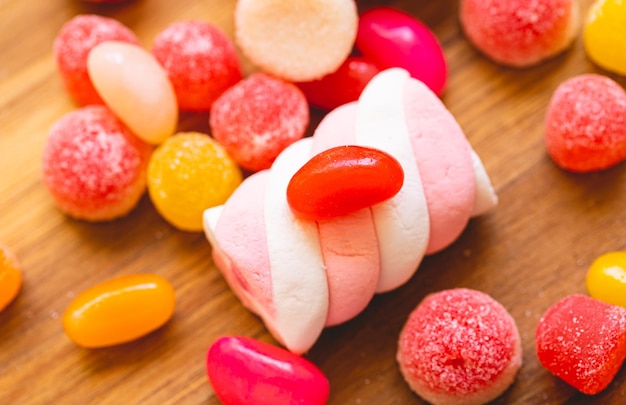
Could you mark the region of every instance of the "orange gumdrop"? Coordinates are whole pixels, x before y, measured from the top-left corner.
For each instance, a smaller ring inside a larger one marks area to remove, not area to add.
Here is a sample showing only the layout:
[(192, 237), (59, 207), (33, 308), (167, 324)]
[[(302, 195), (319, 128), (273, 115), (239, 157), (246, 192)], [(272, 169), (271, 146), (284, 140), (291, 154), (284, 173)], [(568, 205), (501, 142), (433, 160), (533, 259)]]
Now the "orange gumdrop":
[(12, 302), (19, 292), (22, 284), (22, 276), (17, 259), (15, 256), (7, 247), (0, 244), (0, 312)]

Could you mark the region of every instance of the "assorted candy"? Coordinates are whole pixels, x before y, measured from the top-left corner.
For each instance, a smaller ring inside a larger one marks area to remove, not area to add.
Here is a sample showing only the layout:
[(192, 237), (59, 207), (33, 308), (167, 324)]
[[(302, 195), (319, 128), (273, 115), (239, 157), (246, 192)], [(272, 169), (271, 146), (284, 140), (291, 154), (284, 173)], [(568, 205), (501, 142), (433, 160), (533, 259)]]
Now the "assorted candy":
[(621, 0), (596, 0), (591, 7), (585, 22), (583, 37), (585, 49), (587, 54), (591, 60), (603, 68), (621, 75), (626, 75), (626, 43), (624, 33), (624, 27), (626, 27), (626, 4)]
[(626, 308), (626, 252), (622, 251), (616, 251), (603, 254), (594, 260), (586, 276), (586, 284), (589, 295), (601, 301), (620, 306)]
[(549, 308), (540, 319), (535, 336), (537, 355), (542, 365), (549, 371), (583, 393), (590, 395), (597, 394), (607, 387), (621, 367), (626, 357), (626, 309), (582, 295), (573, 295), (564, 298)]
[(311, 362), (282, 348), (247, 337), (227, 336), (219, 339), (212, 344), (207, 353), (206, 366), (208, 377), (217, 397), (226, 405), (287, 405), (291, 404), (312, 405), (325, 405), (329, 396), (329, 382), (322, 372)]
[(291, 179), (286, 190), (287, 200), (291, 208), (297, 216), (311, 220), (327, 219), (344, 215), (389, 199), (399, 192), (403, 184), (404, 174), (402, 167), (398, 161), (390, 155), (380, 150), (352, 145), (345, 145), (325, 150), (312, 158), (299, 169)]
[(558, 166), (564, 169), (576, 172), (587, 172), (605, 169), (623, 161), (626, 157), (626, 91), (617, 83), (608, 77), (596, 74), (583, 74), (569, 79), (560, 84), (552, 96), (545, 119), (545, 141), (548, 153)]
[(17, 296), (22, 286), (22, 274), (20, 266), (16, 257), (9, 248), (0, 243), (0, 311), (4, 310)]
[(69, 338), (77, 345), (88, 348), (95, 348), (111, 346), (132, 341), (146, 335), (162, 326), (172, 317), (175, 307), (175, 294), (173, 288), (167, 280), (159, 276), (151, 274), (136, 274), (115, 278), (93, 286), (75, 297), (65, 311), (62, 318), (64, 330)]
[(222, 146), (207, 135), (199, 133), (181, 133), (169, 138), (155, 150), (150, 159), (148, 167), (148, 188), (151, 199), (157, 210), (166, 220), (179, 229), (189, 231), (202, 231), (203, 227), (202, 217), (204, 210), (224, 203), (242, 181), (241, 171)]

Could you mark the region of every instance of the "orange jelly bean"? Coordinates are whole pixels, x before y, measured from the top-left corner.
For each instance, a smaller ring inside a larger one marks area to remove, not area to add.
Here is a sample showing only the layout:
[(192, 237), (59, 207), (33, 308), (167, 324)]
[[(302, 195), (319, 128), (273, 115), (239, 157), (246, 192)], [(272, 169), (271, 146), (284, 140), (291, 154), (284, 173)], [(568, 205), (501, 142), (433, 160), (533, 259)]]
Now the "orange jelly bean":
[(592, 263), (586, 277), (586, 284), (589, 294), (594, 298), (608, 303), (626, 308), (626, 251), (616, 251), (607, 253), (600, 256)]
[(11, 251), (6, 247), (0, 244), (0, 312), (13, 301), (19, 292), (22, 284), (22, 276), (17, 259)]
[(347, 145), (329, 149), (311, 158), (290, 180), (287, 190), (287, 200), (293, 212), (300, 217), (312, 220), (326, 219), (348, 214), (362, 208), (368, 207), (386, 200), (397, 194), (403, 185), (404, 175), (402, 167), (394, 157), (380, 150), (353, 145)]
[(105, 347), (128, 342), (143, 336), (157, 329), (167, 322), (172, 317), (175, 306), (175, 293), (169, 282), (160, 276), (149, 274), (136, 274), (117, 278), (101, 283), (90, 288), (79, 295), (70, 303), (63, 316), (63, 326), (68, 337), (78, 345), (89, 348)]

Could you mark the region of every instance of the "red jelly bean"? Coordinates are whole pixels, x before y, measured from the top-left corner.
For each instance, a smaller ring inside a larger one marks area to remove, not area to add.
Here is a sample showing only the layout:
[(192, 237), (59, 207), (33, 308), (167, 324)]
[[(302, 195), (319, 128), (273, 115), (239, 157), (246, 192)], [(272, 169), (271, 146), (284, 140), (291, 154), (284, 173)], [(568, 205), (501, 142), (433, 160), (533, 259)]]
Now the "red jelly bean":
[(386, 200), (392, 197), (401, 189), (404, 179), (404, 172), (398, 161), (388, 154), (380, 150), (352, 145), (329, 149), (313, 157), (291, 178), (287, 190), (287, 200), (294, 213), (302, 218), (314, 220), (341, 216)]
[(406, 69), (413, 77), (422, 81), (434, 92), (439, 95), (443, 92), (447, 77), (447, 66), (443, 50), (436, 37), (427, 26), (412, 16), (399, 10), (389, 7), (375, 7), (360, 15), (356, 46), (364, 56), (374, 62), (381, 69), (400, 67)]
[(297, 83), (297, 86), (302, 90), (310, 104), (321, 109), (329, 111), (344, 104), (357, 100), (366, 85), (380, 70), (375, 64), (365, 58), (357, 56), (351, 56), (346, 59), (337, 71), (327, 75), (318, 80)]
[(208, 377), (217, 397), (226, 405), (273, 405), (290, 404), (309, 405), (326, 404), (329, 394), (329, 382), (322, 372), (311, 362), (282, 348), (250, 338), (230, 336), (221, 338), (212, 344), (207, 355), (206, 364)]

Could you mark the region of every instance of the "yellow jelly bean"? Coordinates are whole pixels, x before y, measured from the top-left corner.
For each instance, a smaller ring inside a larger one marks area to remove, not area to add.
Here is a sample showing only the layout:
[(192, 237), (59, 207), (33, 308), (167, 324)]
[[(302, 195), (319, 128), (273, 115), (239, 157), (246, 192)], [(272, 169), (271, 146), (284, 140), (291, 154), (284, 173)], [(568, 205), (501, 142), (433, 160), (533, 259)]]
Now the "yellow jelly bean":
[(0, 311), (1, 311), (10, 304), (19, 292), (22, 284), (22, 277), (18, 262), (13, 253), (6, 247), (0, 244)]
[(591, 265), (586, 277), (586, 283), (589, 294), (594, 298), (612, 304), (621, 306), (626, 308), (626, 252), (622, 251), (607, 253), (597, 258)]
[(204, 210), (224, 203), (242, 181), (241, 171), (222, 146), (206, 134), (192, 132), (178, 134), (168, 139), (155, 150), (148, 165), (148, 188), (150, 197), (157, 210), (170, 223), (181, 230), (192, 231), (203, 231), (202, 217)]
[(157, 329), (167, 322), (172, 317), (175, 307), (175, 293), (169, 282), (160, 276), (149, 274), (138, 274), (119, 277), (96, 285), (83, 292), (72, 301), (64, 313), (63, 318), (63, 326), (68, 337), (78, 345), (89, 348), (105, 347), (128, 342), (143, 336)]
[(626, 1), (620, 0), (597, 0), (590, 9), (585, 26), (583, 36), (586, 53), (592, 61), (603, 68), (617, 73), (622, 75), (626, 75)]

